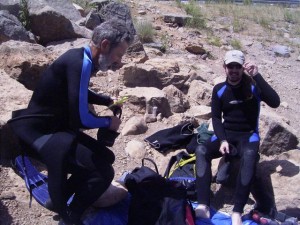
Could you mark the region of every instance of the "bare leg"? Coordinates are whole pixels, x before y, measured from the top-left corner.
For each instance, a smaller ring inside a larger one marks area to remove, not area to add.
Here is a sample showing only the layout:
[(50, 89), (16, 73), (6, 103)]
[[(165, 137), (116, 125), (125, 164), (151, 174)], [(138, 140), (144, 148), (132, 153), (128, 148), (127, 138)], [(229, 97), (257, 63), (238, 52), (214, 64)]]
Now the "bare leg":
[(195, 212), (196, 219), (197, 218), (206, 218), (206, 219), (210, 218), (210, 211), (208, 206), (206, 205), (200, 204), (196, 207)]
[(231, 216), (232, 221), (232, 225), (240, 225), (244, 224), (242, 222), (241, 216), (241, 213), (237, 212), (233, 212)]

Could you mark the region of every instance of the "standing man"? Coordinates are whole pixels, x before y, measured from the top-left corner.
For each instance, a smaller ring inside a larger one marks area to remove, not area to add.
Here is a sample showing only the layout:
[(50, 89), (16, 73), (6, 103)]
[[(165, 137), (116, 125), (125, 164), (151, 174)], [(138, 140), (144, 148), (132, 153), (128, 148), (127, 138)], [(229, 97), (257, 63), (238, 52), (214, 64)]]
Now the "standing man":
[[(44, 72), (34, 92), (27, 108), (13, 113), (13, 118), (10, 123), (27, 154), (36, 156), (46, 164), (48, 172), (48, 185), (50, 197), (48, 204), (48, 208), (59, 213), (65, 223), (70, 224), (82, 224), (81, 217), (83, 213), (109, 186), (114, 176), (114, 171), (112, 165), (115, 159), (114, 153), (103, 144), (105, 142), (96, 140), (82, 132), (81, 129), (105, 128), (109, 131), (117, 131), (121, 122), (119, 118), (115, 116), (102, 117), (96, 116), (89, 111), (89, 104), (95, 104), (109, 106), (114, 102), (109, 96), (97, 94), (88, 89), (90, 77), (93, 70), (107, 70), (112, 66), (116, 68), (120, 66), (122, 57), (133, 40), (133, 36), (128, 30), (124, 22), (117, 20), (110, 20), (103, 23), (94, 29), (90, 44), (82, 48), (73, 49), (69, 50), (53, 62)], [(73, 200), (68, 206), (67, 201), (74, 193)], [(67, 174), (71, 174), (68, 179)]]
[(263, 101), (272, 108), (278, 107), (280, 103), (280, 98), (273, 88), (265, 81), (258, 71), (258, 67), (250, 62), (245, 63), (245, 58), (243, 53), (237, 50), (233, 50), (226, 53), (223, 66), (226, 74), (226, 81), (218, 84), (213, 88), (212, 103), (212, 121), (215, 134), (205, 144), (197, 146), (196, 153), (196, 164), (197, 168), (196, 179), (197, 191), (199, 205), (196, 209), (196, 217), (209, 218), (210, 188), (212, 178), (211, 169), (211, 160), (231, 153), (231, 145), (237, 150), (237, 154), (241, 161), (234, 196), (234, 204), (232, 216), (232, 225), (242, 225), (241, 215), (250, 193), (250, 189), (255, 174), (255, 170), (259, 155), (258, 153), (260, 140), (258, 130), (258, 126), (260, 107), (260, 102)]

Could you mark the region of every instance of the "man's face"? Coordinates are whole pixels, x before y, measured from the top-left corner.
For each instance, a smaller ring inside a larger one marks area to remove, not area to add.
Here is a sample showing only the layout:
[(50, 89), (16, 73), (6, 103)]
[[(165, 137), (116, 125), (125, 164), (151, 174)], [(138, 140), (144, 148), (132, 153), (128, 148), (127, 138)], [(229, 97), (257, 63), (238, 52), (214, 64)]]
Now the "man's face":
[(105, 72), (106, 71), (111, 68), (114, 70), (115, 69), (117, 69), (121, 67), (121, 60), (124, 54), (125, 54), (128, 47), (128, 46), (127, 42), (124, 41), (117, 46), (109, 49), (108, 53), (101, 53), (98, 58), (98, 69)]
[(224, 65), (224, 67), (228, 81), (229, 83), (233, 85), (237, 85), (241, 80), (242, 79), (243, 71), (244, 70), (242, 65), (238, 63), (234, 62)]

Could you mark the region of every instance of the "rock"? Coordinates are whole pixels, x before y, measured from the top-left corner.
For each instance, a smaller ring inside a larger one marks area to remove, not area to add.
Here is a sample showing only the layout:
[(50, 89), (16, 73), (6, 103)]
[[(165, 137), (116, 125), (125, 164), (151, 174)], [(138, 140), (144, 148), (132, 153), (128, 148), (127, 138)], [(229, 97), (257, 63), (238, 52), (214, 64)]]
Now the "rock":
[(135, 116), (131, 118), (125, 123), (124, 127), (121, 132), (123, 136), (130, 135), (136, 135), (141, 134), (146, 132), (148, 128), (143, 117), (137, 116)]
[(134, 27), (131, 15), (130, 9), (126, 4), (118, 2), (114, 2), (112, 1), (101, 8), (100, 12), (101, 18), (105, 21), (112, 18), (117, 18), (124, 21), (126, 23), (127, 27), (131, 33), (132, 35), (136, 35), (136, 31)]
[(7, 191), (3, 191), (0, 195), (0, 200), (12, 200), (16, 198), (15, 194), (12, 192)]
[(157, 121), (157, 117), (153, 114), (148, 114), (147, 112), (144, 116), (144, 120), (145, 118), (146, 123), (152, 123)]
[(186, 49), (186, 50), (191, 53), (199, 55), (202, 55), (206, 53), (206, 50), (204, 49), (202, 45), (196, 45), (190, 44), (184, 48)]
[(287, 46), (277, 45), (273, 47), (273, 53), (274, 51), (275, 55), (285, 57), (290, 57), (290, 51), (288, 47)]
[(36, 84), (39, 79), (41, 74), (45, 69), (52, 61), (56, 55), (51, 52), (47, 49), (40, 45), (36, 44), (32, 44), (27, 42), (15, 41), (11, 40), (0, 45), (0, 69), (2, 68), (10, 77), (16, 79), (26, 87), (31, 90), (33, 90)]
[(172, 85), (165, 87), (163, 90), (166, 94), (167, 99), (170, 105), (171, 111), (175, 113), (181, 113), (187, 111), (185, 110), (189, 108), (189, 103), (183, 93), (179, 89)]
[(0, 10), (0, 44), (3, 42), (11, 40), (15, 40), (29, 42), (35, 42), (35, 40), (31, 38), (28, 31), (26, 30), (18, 19), (18, 18), (13, 15), (8, 13), (8, 11), (6, 11)]
[(134, 108), (139, 111), (139, 113), (153, 114), (153, 108), (156, 107), (157, 109), (157, 114), (160, 113), (165, 117), (169, 117), (172, 113), (168, 101), (164, 92), (164, 91), (157, 89), (159, 88), (147, 87), (137, 87), (135, 88), (127, 88), (121, 91), (120, 94), (122, 96), (128, 96), (130, 100), (128, 100), (131, 104), (132, 105), (128, 107)]
[(146, 153), (145, 144), (141, 142), (136, 140), (131, 140), (133, 141), (128, 142), (126, 146), (125, 151), (130, 157), (138, 159), (142, 159), (145, 155)]
[(85, 24), (85, 25), (88, 29), (92, 30), (96, 27), (101, 24), (102, 21), (100, 16), (98, 12), (95, 10), (91, 10), (86, 17)]
[(269, 155), (275, 155), (296, 148), (299, 142), (295, 134), (288, 130), (286, 125), (285, 127), (277, 122), (273, 121), (270, 125), (266, 134), (264, 138), (261, 142), (260, 151), (262, 154)]
[(188, 92), (187, 96), (191, 105), (205, 105), (210, 106), (211, 102), (212, 92), (213, 86), (205, 82), (197, 80), (195, 80), (191, 82)]
[[(64, 40), (64, 39), (81, 38), (90, 38), (92, 34), (92, 31), (84, 27), (80, 27), (74, 22), (68, 18), (68, 14), (62, 14), (57, 10), (48, 5), (42, 8), (31, 9), (30, 14), (31, 21), (30, 25), (31, 30), (35, 35), (39, 36), (39, 41), (42, 45), (46, 45), (50, 42)], [(77, 10), (74, 7), (74, 10), (79, 14), (79, 18), (82, 18)], [(51, 29), (46, 25), (44, 24), (51, 24)]]
[(286, 102), (281, 102), (280, 105), (284, 108), (288, 108), (288, 103)]
[(211, 107), (203, 105), (199, 105), (197, 106), (192, 106), (185, 114), (185, 116), (189, 118), (193, 117), (197, 119), (208, 120), (211, 118)]
[(164, 22), (168, 23), (177, 24), (179, 26), (183, 26), (187, 23), (188, 19), (192, 18), (192, 16), (181, 15), (173, 14), (166, 14), (162, 16), (164, 17), (163, 18)]

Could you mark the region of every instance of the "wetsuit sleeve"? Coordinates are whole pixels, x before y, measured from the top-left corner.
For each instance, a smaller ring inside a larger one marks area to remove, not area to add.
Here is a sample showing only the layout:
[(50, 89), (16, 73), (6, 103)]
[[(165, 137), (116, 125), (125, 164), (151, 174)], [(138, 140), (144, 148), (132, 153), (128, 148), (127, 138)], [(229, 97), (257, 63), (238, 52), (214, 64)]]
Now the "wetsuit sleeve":
[(88, 92), (88, 102), (91, 104), (103, 105), (108, 106), (112, 104), (113, 102), (113, 100), (108, 96), (102, 94), (98, 94), (93, 91), (89, 89)]
[(263, 101), (269, 106), (273, 108), (277, 108), (280, 104), (280, 98), (276, 91), (265, 81), (261, 75), (262, 74), (257, 74), (253, 79), (255, 80), (260, 92), (260, 97), (262, 101)]
[(211, 106), (212, 118), (212, 122), (214, 130), (215, 135), (217, 136), (220, 141), (226, 140), (226, 136), (222, 122), (222, 103), (217, 93), (218, 89), (216, 85), (213, 89), (212, 102)]
[[(66, 71), (68, 94), (68, 104), (70, 116), (70, 122), (71, 126), (88, 128), (92, 128), (109, 127), (111, 122), (111, 117), (101, 117), (97, 116), (90, 112), (88, 102), (88, 88), (90, 72), (90, 64), (86, 65), (83, 65), (83, 60), (82, 54), (78, 55), (76, 53), (76, 56), (72, 57), (71, 56), (72, 62), (69, 58), (68, 68), (67, 66)], [(84, 62), (87, 64), (87, 61)]]

